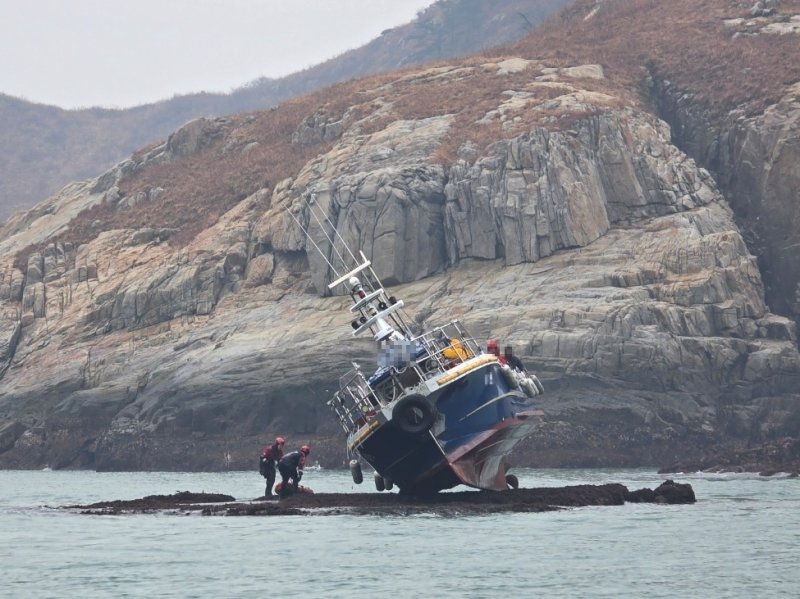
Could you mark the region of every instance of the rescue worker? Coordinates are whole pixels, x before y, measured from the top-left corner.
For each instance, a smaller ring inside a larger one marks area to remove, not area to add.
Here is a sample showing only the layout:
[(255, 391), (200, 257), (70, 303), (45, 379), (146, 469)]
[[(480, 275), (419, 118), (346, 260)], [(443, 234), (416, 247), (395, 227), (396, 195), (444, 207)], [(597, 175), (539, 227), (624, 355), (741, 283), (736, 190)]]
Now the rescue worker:
[(266, 480), (266, 485), (265, 496), (270, 498), (273, 494), (273, 488), (276, 477), (276, 465), (283, 456), (283, 449), (285, 441), (283, 437), (277, 436), (275, 441), (271, 446), (265, 447), (262, 451), (260, 461), (260, 473)]
[(294, 451), (285, 455), (278, 463), (278, 469), (282, 478), (282, 483), (280, 493), (280, 498), (284, 498), (294, 493), (297, 493), (302, 476), (307, 457), (311, 451), (309, 445), (303, 445), (299, 451)]
[(507, 364), (512, 368), (524, 373), (526, 370), (522, 362), (518, 357), (513, 354), (512, 346), (506, 345), (504, 348), (504, 356)]
[(506, 360), (505, 356), (501, 355), (499, 351), (499, 348), (496, 340), (489, 340), (487, 343), (487, 352), (496, 356), (501, 364), (506, 364)]

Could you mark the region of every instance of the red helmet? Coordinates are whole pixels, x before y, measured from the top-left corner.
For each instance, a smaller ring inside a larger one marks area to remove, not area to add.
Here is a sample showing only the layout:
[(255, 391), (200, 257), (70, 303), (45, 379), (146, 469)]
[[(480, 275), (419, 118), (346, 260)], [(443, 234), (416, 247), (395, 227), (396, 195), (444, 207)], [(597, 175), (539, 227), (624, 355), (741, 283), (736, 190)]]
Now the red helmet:
[(306, 455), (308, 455), (310, 452), (310, 448), (308, 445), (304, 445), (300, 448), (300, 452), (301, 452)]
[(285, 439), (283, 437), (279, 436), (275, 438), (275, 443), (279, 445), (283, 445), (285, 443)]

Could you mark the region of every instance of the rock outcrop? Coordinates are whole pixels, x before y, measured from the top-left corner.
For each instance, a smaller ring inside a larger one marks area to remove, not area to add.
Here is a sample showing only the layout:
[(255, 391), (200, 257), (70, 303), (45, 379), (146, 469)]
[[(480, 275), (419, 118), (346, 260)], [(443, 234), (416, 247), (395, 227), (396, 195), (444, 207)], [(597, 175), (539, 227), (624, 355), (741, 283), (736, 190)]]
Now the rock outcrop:
[(557, 488), (542, 488), (514, 489), (499, 493), (491, 491), (443, 493), (426, 497), (393, 494), (351, 493), (299, 494), (279, 501), (273, 500), (238, 502), (232, 497), (225, 494), (180, 492), (170, 495), (155, 495), (133, 500), (105, 501), (83, 506), (64, 506), (63, 509), (90, 515), (119, 515), (160, 513), (185, 515), (200, 512), (204, 515), (249, 516), (263, 516), (302, 515), (311, 516), (338, 515), (344, 512), (350, 515), (404, 515), (419, 513), (458, 516), (478, 514), (551, 511), (564, 508), (622, 505), (626, 503), (693, 504), (696, 500), (692, 486), (667, 480), (655, 489), (641, 489), (631, 492), (623, 485), (616, 483), (600, 485), (580, 485)]
[[(324, 405), (345, 365), (375, 360), (371, 341), (351, 338), (344, 297), (321, 297), (334, 274), (315, 248), (337, 266), (337, 239), (364, 251), (421, 327), (459, 318), (480, 341), (494, 336), (511, 345), (545, 383), (545, 425), (516, 458), (530, 464), (590, 464), (604, 454), (607, 463), (650, 464), (681, 456), (723, 436), (759, 436), (782, 433), (786, 414), (797, 415), (800, 365), (793, 322), (768, 311), (759, 269), (711, 175), (671, 144), (669, 129), (661, 120), (613, 96), (580, 87), (603, 76), (597, 67), (557, 71), (529, 61), (505, 59), (494, 63), (446, 66), (418, 75), (419, 83), (491, 73), (522, 89), (499, 88), (483, 117), (507, 132), (483, 151), (464, 143), (453, 165), (437, 160), (437, 153), (458, 124), (452, 114), (393, 119), (386, 104), (374, 100), (368, 113), (344, 122), (337, 140), (310, 131), (325, 120), (304, 114), (293, 130), (305, 132), (294, 144), (320, 143), (320, 153), (273, 187), (255, 190), (184, 246), (173, 245), (171, 228), (107, 229), (78, 246), (67, 241), (75, 216), (97, 205), (121, 211), (118, 184), (131, 174), (226, 152), (246, 142), (246, 118), (192, 123), (160, 147), (122, 164), (99, 179), (69, 187), (33, 212), (15, 219), (0, 232), (0, 369), (0, 466), (197, 469), (249, 468), (265, 431), (287, 432), (291, 439), (313, 440), (321, 463), (339, 466), (344, 458), (335, 423)], [(309, 202), (328, 216), (336, 234), (309, 214)], [(542, 124), (524, 124), (531, 114)], [(144, 203), (160, 202), (161, 191)]]
[(796, 168), (800, 158), (798, 130), (800, 120), (800, 84), (795, 84), (781, 101), (765, 110), (763, 114), (750, 116), (734, 112), (721, 122), (712, 122), (712, 115), (706, 110), (692, 103), (690, 96), (664, 81), (655, 80), (654, 93), (660, 103), (662, 114), (675, 127), (677, 144), (714, 172), (734, 211), (752, 250), (761, 261), (768, 302), (774, 311), (800, 322), (800, 204), (799, 200), (800, 177)]
[(766, 476), (785, 474), (797, 478), (800, 474), (800, 440), (793, 438), (782, 438), (750, 446), (730, 443), (725, 446), (714, 447), (709, 451), (690, 460), (685, 460), (663, 467), (659, 472), (695, 472), (700, 471), (722, 473), (729, 472), (742, 473), (740, 472), (757, 473)]

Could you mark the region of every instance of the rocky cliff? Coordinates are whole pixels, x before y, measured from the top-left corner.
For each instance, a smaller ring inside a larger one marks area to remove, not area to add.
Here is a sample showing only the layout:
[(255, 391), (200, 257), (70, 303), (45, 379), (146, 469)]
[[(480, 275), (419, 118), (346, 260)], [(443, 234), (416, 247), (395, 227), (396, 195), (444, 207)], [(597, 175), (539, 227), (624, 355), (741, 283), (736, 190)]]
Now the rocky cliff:
[(364, 250), (395, 295), (404, 299), (418, 327), (459, 318), (478, 339), (497, 338), (510, 345), (545, 382), (544, 423), (516, 456), (523, 463), (545, 465), (655, 464), (676, 461), (727, 439), (760, 439), (797, 432), (800, 366), (793, 320), (769, 312), (759, 269), (714, 178), (672, 143), (670, 128), (593, 64), (558, 66), (518, 56), (472, 59), (360, 82), (265, 113), (191, 122), (157, 147), (142, 151), (96, 179), (70, 186), (32, 211), (11, 220), (0, 232), (0, 464), (6, 467), (181, 468), (251, 468), (256, 450), (268, 434), (287, 433), (291, 443), (311, 440), (323, 465), (340, 465), (345, 457), (339, 430), (324, 404), (343, 369), (355, 359), (367, 365), (375, 359), (371, 342), (352, 338), (344, 298), (321, 294), (332, 275), (291, 215), (290, 210), (324, 253), (331, 246), (306, 208), (309, 200), (325, 212), (348, 245)]
[(800, 173), (797, 166), (800, 162), (800, 82), (789, 87), (786, 94), (760, 114), (748, 115), (736, 110), (719, 121), (703, 107), (692, 104), (684, 91), (656, 75), (653, 80), (653, 93), (663, 117), (674, 126), (677, 143), (713, 172), (726, 195), (752, 251), (759, 257), (765, 282), (768, 302), (773, 310), (800, 322), (800, 203)]
[(767, 0), (756, 2), (725, 0), (701, 3), (683, 0), (667, 3), (584, 0), (573, 3), (568, 12), (572, 15), (565, 27), (553, 29), (542, 39), (526, 39), (514, 49), (519, 52), (548, 52), (541, 47), (556, 49), (550, 52), (551, 61), (566, 54), (573, 61), (602, 60), (607, 72), (644, 92), (652, 102), (653, 110), (672, 127), (674, 143), (711, 172), (729, 202), (751, 252), (757, 256), (765, 285), (767, 301), (772, 310), (798, 321), (800, 224), (798, 213), (798, 98), (800, 82), (800, 3), (796, 0)]

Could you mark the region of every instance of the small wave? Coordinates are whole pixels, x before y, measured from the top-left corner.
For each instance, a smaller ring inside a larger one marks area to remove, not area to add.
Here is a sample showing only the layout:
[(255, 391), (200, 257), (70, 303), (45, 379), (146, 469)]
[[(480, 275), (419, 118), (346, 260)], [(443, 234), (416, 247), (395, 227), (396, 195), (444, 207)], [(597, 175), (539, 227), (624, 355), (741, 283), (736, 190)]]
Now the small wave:
[(688, 478), (696, 478), (711, 481), (748, 480), (770, 480), (790, 478), (793, 476), (790, 473), (780, 472), (768, 475), (763, 475), (756, 472), (722, 472), (700, 471), (692, 472), (680, 472), (672, 473), (676, 476), (684, 476)]

